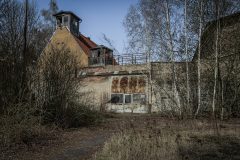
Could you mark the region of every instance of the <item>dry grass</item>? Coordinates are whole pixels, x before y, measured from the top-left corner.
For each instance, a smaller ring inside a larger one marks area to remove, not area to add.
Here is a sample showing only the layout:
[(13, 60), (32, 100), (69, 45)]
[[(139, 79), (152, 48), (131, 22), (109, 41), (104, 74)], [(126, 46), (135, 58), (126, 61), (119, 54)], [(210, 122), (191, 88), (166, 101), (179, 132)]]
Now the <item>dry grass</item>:
[(195, 160), (202, 159), (206, 160), (219, 159), (234, 160), (240, 159), (240, 128), (238, 124), (226, 123), (217, 123), (218, 128), (214, 128), (215, 123), (210, 123), (204, 120), (204, 121), (187, 120), (187, 121), (168, 120), (151, 117), (142, 118), (136, 117), (132, 119), (129, 119), (111, 139), (107, 142), (102, 150), (95, 155), (93, 159), (98, 160), (158, 160), (160, 159), (167, 160), (190, 159)]
[[(174, 159), (191, 159), (198, 160), (202, 159), (206, 160), (211, 159), (222, 159), (231, 160), (240, 159), (240, 139), (240, 123), (239, 119), (222, 122), (218, 122), (218, 130), (213, 127), (217, 126), (209, 120), (181, 120), (165, 118), (151, 115), (137, 115), (115, 114), (109, 114), (102, 124), (88, 128), (74, 129), (69, 129), (65, 131), (60, 131), (51, 135), (47, 129), (43, 132), (50, 134), (48, 135), (42, 134), (42, 133), (26, 136), (29, 147), (24, 149), (17, 149), (18, 155), (14, 156), (15, 153), (11, 152), (6, 153), (5, 156), (0, 155), (0, 159), (15, 159), (22, 159), (26, 160), (39, 159), (53, 159), (53, 157), (60, 157), (64, 160), (62, 151), (68, 155), (67, 159), (82, 159), (91, 157), (94, 154), (93, 160), (142, 160), (161, 159), (165, 160)], [(100, 146), (96, 146), (98, 140), (105, 141), (101, 137), (109, 138), (102, 148), (103, 143), (102, 141)], [(54, 141), (53, 137), (59, 137)], [(72, 153), (72, 149), (77, 152)], [(95, 154), (96, 150), (98, 150), (98, 154)]]

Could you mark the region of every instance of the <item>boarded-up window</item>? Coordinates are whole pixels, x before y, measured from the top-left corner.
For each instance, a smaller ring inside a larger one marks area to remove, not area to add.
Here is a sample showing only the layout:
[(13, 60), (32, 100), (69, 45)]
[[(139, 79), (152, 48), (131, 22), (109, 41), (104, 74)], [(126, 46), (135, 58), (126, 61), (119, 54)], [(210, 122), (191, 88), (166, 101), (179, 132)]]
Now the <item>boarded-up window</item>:
[(121, 77), (120, 84), (120, 92), (122, 93), (126, 93), (127, 92), (128, 84), (128, 77), (123, 77), (122, 79)]
[(112, 84), (111, 89), (112, 93), (124, 93), (126, 94), (143, 93), (147, 92), (145, 91), (146, 85), (146, 81), (145, 77), (141, 76), (125, 76), (123, 77), (114, 77), (112, 80)]
[(129, 90), (130, 88), (129, 92), (132, 93), (136, 93), (137, 91), (137, 77), (131, 77), (130, 79), (129, 86)]
[(144, 78), (142, 77), (141, 77), (138, 82), (138, 87), (139, 85), (138, 89), (139, 87), (138, 92), (140, 93), (144, 93), (145, 91), (146, 82)]
[(119, 85), (119, 79), (117, 78), (113, 78), (112, 83), (112, 93), (119, 93), (120, 92)]
[(111, 103), (117, 104), (122, 103), (123, 103), (123, 94), (112, 94), (111, 97)]

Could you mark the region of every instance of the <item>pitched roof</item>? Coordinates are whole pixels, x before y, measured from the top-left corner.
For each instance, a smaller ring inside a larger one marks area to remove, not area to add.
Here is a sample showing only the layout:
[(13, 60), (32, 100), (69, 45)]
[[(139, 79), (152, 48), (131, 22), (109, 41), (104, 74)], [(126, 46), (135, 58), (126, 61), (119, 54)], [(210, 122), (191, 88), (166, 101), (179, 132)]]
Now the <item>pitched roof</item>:
[(62, 11), (61, 9), (61, 11), (55, 14), (52, 15), (56, 17), (63, 14), (69, 14), (73, 16), (81, 22), (82, 20), (82, 19), (72, 12), (70, 11)]
[(74, 36), (76, 40), (80, 46), (87, 55), (87, 57), (90, 53), (90, 51), (92, 48), (96, 48), (98, 45), (89, 38), (85, 36), (82, 34), (81, 34), (77, 37), (78, 36)]

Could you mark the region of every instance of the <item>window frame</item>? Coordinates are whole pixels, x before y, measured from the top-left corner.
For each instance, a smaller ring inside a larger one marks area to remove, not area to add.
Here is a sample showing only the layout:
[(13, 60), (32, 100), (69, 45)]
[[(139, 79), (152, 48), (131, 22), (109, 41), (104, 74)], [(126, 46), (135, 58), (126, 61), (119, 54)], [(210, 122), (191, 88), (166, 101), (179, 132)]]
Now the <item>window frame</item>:
[[(71, 18), (67, 15), (64, 15), (63, 18), (62, 23), (63, 21), (63, 25), (68, 26), (69, 24), (69, 18)], [(66, 18), (66, 19), (65, 20), (65, 18)], [(66, 20), (68, 21), (65, 21)]]
[[(124, 94), (120, 93), (112, 93), (111, 96), (111, 100), (110, 99), (111, 103), (112, 104), (124, 104)], [(123, 97), (119, 99), (122, 101), (120, 102), (115, 102), (117, 103), (111, 102), (113, 101), (112, 98), (113, 100), (113, 95), (119, 95)]]
[[(145, 93), (126, 93), (128, 94), (122, 93), (111, 93), (111, 98), (110, 103), (112, 104), (116, 104), (121, 105), (119, 104), (123, 105), (126, 104), (126, 105), (133, 104), (146, 104), (146, 99), (147, 97)], [(112, 99), (113, 99), (113, 95), (121, 95), (122, 97), (122, 101), (120, 102), (114, 103)], [(135, 95), (139, 95), (140, 96), (137, 101), (135, 100), (134, 102), (134, 97)], [(126, 102), (126, 98), (127, 100), (126, 96), (130, 96), (130, 102)], [(144, 99), (143, 97), (144, 95)]]
[[(132, 99), (132, 95), (134, 94), (124, 94), (124, 104), (131, 104), (133, 103)], [(126, 103), (126, 96), (130, 96), (130, 102), (128, 102)]]

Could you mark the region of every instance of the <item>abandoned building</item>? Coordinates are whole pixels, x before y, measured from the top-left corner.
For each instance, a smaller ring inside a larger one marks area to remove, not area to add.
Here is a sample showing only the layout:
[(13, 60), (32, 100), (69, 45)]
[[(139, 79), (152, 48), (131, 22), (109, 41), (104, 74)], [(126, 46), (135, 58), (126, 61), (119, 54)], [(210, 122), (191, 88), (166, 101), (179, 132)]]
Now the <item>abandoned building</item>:
[[(56, 30), (45, 50), (47, 51), (52, 45), (60, 45), (64, 43), (76, 57), (79, 67), (77, 78), (81, 79), (82, 86), (78, 92), (84, 93), (84, 99), (86, 103), (92, 103), (99, 110), (115, 112), (129, 112), (138, 113), (159, 112), (167, 110), (179, 110), (175, 99), (172, 95), (172, 70), (171, 72), (172, 63), (164, 62), (149, 62), (147, 56), (143, 54), (127, 55), (114, 55), (112, 50), (105, 46), (96, 44), (89, 38), (80, 33), (80, 23), (83, 21), (78, 16), (71, 12), (67, 11), (62, 11), (54, 15), (57, 21)], [(234, 62), (232, 64), (239, 66), (235, 60), (239, 60), (240, 48), (240, 12), (220, 19), (221, 28), (220, 30), (221, 38), (220, 45), (223, 49), (220, 52), (220, 66), (222, 73), (222, 81), (226, 83), (229, 76), (227, 70), (227, 64), (222, 57), (228, 57), (228, 61)], [(202, 85), (203, 90), (202, 95), (203, 106), (208, 108), (211, 97), (211, 90), (212, 82), (207, 79), (213, 79), (214, 73), (214, 60), (216, 32), (216, 22), (212, 22), (207, 25), (202, 37), (202, 46), (201, 50), (202, 66), (201, 72), (203, 76)], [(186, 105), (186, 62), (175, 62), (177, 85), (179, 100), (181, 105)], [(188, 62), (190, 67), (190, 84), (191, 88), (190, 95), (190, 104), (196, 105), (196, 97), (197, 89), (196, 85), (197, 73), (197, 51), (192, 61)]]

